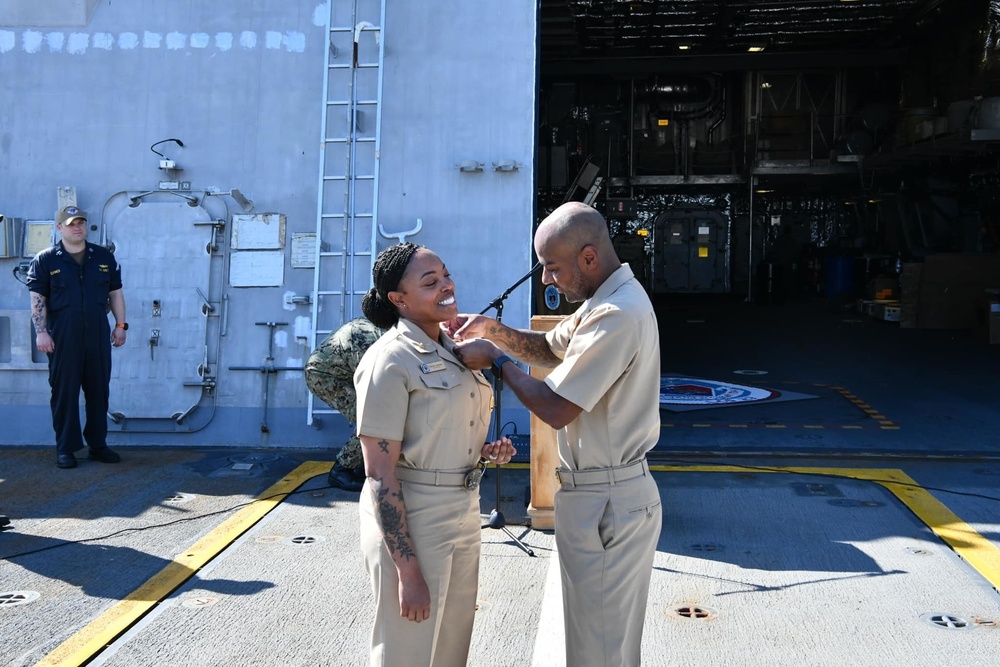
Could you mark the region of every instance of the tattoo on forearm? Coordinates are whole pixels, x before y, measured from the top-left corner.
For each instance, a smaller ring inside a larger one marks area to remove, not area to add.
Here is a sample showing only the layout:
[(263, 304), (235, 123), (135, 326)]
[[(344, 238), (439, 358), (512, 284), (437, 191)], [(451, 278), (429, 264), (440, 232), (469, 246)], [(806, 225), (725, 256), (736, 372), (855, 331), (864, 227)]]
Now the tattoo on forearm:
[(392, 556), (408, 560), (415, 556), (409, 533), (405, 528), (401, 508), (403, 504), (403, 495), (401, 490), (393, 493), (383, 487), (383, 480), (379, 478), (372, 478), (372, 492), (375, 503), (376, 517), (382, 531), (387, 548)]
[(504, 328), (496, 332), (495, 342), (518, 358), (530, 364), (550, 367), (558, 364), (559, 359), (551, 352), (543, 332), (528, 332)]
[(377, 443), (380, 449), (383, 453), (388, 453), (389, 449), (389, 445), (388, 441), (384, 440), (381, 440)]
[(31, 304), (32, 308), (31, 317), (36, 334), (44, 332), (47, 332), (47, 307), (45, 297), (32, 291), (31, 296)]

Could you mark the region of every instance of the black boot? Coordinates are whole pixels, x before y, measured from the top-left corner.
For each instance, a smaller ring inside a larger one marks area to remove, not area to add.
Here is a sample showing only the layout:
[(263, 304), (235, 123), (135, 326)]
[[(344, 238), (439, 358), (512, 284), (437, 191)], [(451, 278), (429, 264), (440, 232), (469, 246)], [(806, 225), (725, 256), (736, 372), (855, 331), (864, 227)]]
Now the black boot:
[(338, 462), (335, 463), (328, 476), (328, 484), (333, 487), (353, 492), (360, 492), (363, 486), (364, 481), (364, 477), (359, 478), (356, 474), (354, 470), (343, 466)]

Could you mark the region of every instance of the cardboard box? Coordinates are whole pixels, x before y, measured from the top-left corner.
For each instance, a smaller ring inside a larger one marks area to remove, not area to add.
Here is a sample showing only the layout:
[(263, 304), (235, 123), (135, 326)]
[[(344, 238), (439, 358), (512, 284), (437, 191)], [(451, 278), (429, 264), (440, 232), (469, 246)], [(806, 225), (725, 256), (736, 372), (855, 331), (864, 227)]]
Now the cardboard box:
[(873, 302), (872, 318), (879, 320), (893, 322), (899, 322), (901, 318), (902, 309), (899, 301), (894, 301), (890, 302)]
[(944, 329), (974, 329), (981, 311), (976, 307), (981, 302), (985, 290), (1000, 285), (1000, 254), (984, 253), (942, 253), (926, 256), (920, 278), (917, 324), (919, 328)]
[(923, 263), (908, 263), (903, 265), (903, 270), (900, 276), (901, 306), (901, 317), (900, 324), (901, 328), (916, 328), (918, 324), (918, 316), (920, 285), (923, 267)]
[(976, 319), (972, 332), (974, 338), (980, 341), (991, 343), (995, 343), (994, 338), (996, 334), (994, 332), (997, 328), (995, 321), (1000, 315), (1000, 288), (987, 288), (976, 307)]

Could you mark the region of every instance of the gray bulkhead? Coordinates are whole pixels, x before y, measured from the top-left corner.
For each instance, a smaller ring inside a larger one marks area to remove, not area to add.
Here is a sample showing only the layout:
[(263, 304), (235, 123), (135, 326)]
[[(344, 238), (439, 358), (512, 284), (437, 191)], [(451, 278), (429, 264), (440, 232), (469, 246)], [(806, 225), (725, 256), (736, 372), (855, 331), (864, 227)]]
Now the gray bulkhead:
[[(0, 8), (0, 213), (13, 220), (11, 249), (0, 260), (0, 418), (8, 444), (48, 444), (53, 441), (45, 356), (34, 350), (27, 289), (12, 276), (28, 259), (23, 239), (41, 232), (68, 191), (90, 215), (90, 241), (112, 244), (122, 265), (130, 328), (127, 346), (114, 351), (109, 444), (162, 444), (317, 447), (342, 445), (349, 427), (337, 416), (308, 424), (308, 398), (301, 370), (313, 344), (314, 248), (337, 248), (336, 233), (313, 244), (317, 223), (324, 102), (348, 95), (334, 74), (323, 84), (330, 16), (347, 26), (365, 21), (380, 27), (382, 94), (363, 121), (379, 135), (378, 182), (357, 191), (358, 209), (375, 210), (375, 225), (391, 236), (363, 231), (357, 241), (372, 255), (421, 221), (420, 232), (405, 239), (427, 245), (441, 255), (457, 282), (460, 310), (478, 313), (530, 268), (533, 209), (537, 10), (534, 2), (385, 2), (370, 1), (323, 3), (268, 0), (248, 5), (234, 0), (178, 6), (145, 0), (114, 4), (64, 0), (46, 11), (16, 0)], [(504, 321), (527, 327), (531, 289), (523, 285), (505, 302)], [(359, 313), (354, 304), (332, 318), (320, 305), (321, 330)], [(324, 270), (319, 290), (342, 290), (345, 274)], [(337, 47), (329, 62), (351, 62), (351, 50)]]

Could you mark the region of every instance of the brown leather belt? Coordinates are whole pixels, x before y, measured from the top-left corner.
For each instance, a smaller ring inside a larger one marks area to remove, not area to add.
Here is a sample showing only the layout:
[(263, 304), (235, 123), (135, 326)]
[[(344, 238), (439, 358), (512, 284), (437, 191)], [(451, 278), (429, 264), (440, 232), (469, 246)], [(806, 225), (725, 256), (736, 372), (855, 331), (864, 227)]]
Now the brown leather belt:
[(593, 469), (578, 470), (576, 471), (558, 467), (555, 472), (558, 481), (561, 486), (571, 488), (579, 486), (601, 484), (607, 484), (611, 485), (645, 475), (649, 475), (649, 468), (646, 460), (642, 459), (621, 466)]

